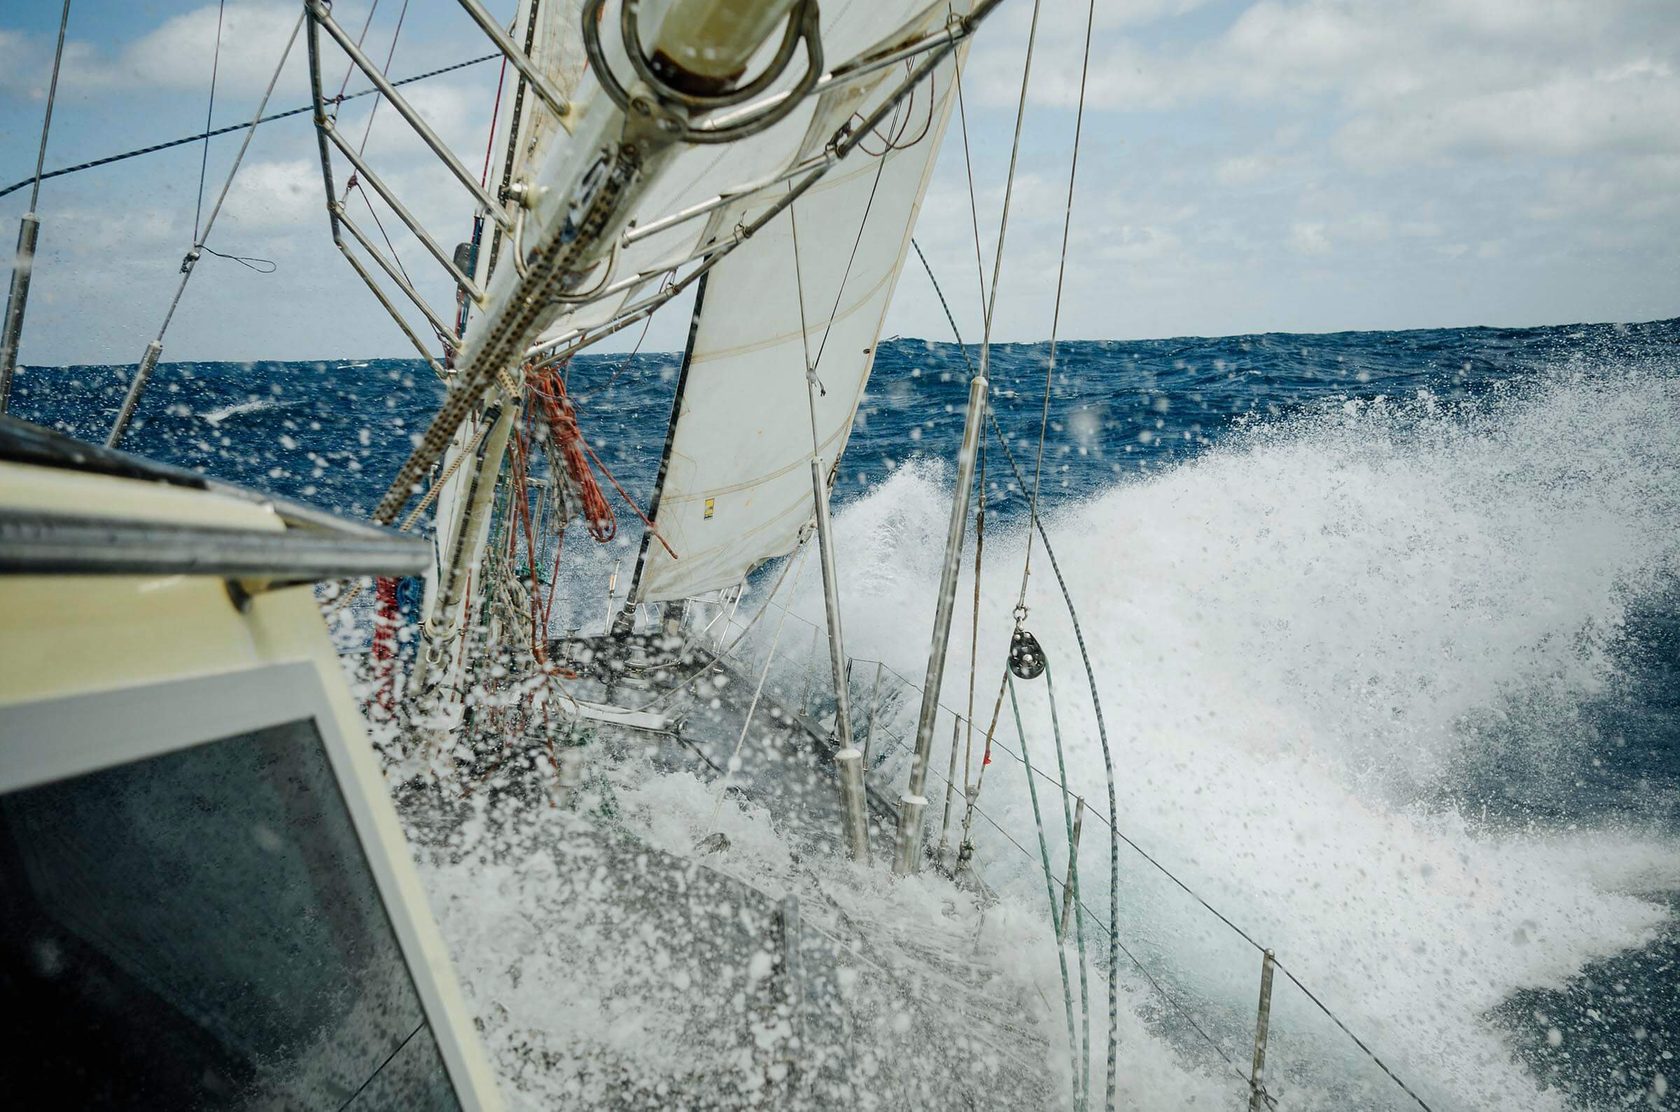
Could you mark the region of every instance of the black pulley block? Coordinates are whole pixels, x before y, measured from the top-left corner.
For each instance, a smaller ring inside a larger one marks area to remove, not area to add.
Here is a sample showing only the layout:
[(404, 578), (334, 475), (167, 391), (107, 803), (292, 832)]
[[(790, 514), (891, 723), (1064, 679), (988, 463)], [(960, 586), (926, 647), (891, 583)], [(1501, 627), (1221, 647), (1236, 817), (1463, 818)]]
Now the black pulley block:
[(1034, 636), (1024, 629), (1018, 628), (1013, 632), (1008, 660), (1008, 667), (1013, 675), (1024, 680), (1035, 679), (1045, 671), (1046, 660), (1043, 650)]

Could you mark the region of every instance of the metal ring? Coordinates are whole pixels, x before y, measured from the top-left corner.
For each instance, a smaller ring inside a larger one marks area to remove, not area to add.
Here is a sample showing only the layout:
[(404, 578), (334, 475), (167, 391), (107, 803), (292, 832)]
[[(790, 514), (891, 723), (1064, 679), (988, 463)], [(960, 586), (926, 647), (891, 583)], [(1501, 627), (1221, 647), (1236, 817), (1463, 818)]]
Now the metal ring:
[[(629, 37), (638, 32), (635, 13), (640, 0), (626, 0), (621, 15), (621, 33), (627, 36), (622, 44), (634, 70), (657, 98), (699, 112), (731, 107), (762, 92), (783, 75), (799, 40), (805, 43), (806, 71), (792, 89), (775, 97), (760, 111), (734, 124), (715, 129), (696, 128), (683, 121), (674, 121), (676, 138), (696, 145), (730, 142), (763, 131), (786, 117), (822, 77), (824, 59), (820, 33), (820, 11), (816, 0), (802, 0), (801, 7), (790, 13), (787, 31), (772, 63), (765, 72), (742, 88), (714, 97), (699, 97), (677, 91), (653, 74), (642, 54), (639, 39)], [(581, 13), (582, 34), (589, 64), (607, 97), (625, 114), (634, 112), (631, 95), (609, 66), (600, 38), (599, 22), (606, 0), (586, 0)]]
[(633, 70), (662, 99), (669, 100), (696, 111), (709, 111), (742, 104), (764, 92), (782, 74), (790, 60), (806, 27), (808, 13), (816, 9), (816, 0), (800, 0), (800, 8), (790, 11), (782, 40), (772, 60), (759, 76), (746, 84), (728, 92), (712, 95), (690, 94), (674, 88), (653, 72), (643, 52), (639, 29), (639, 9), (641, 0), (622, 0), (620, 25), (625, 51)]

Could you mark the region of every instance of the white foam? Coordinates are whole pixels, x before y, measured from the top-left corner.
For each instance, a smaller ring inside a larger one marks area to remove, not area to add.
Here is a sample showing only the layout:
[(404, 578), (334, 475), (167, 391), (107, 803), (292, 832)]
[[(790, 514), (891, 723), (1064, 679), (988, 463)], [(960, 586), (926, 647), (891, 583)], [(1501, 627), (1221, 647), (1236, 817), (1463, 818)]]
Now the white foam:
[[(1362, 402), (1251, 430), (1192, 461), (1058, 510), (1050, 526), (1094, 658), (1116, 762), (1121, 827), (1277, 952), (1400, 1072), (1447, 1107), (1558, 1107), (1513, 1057), (1487, 1012), (1517, 988), (1558, 984), (1590, 961), (1644, 941), (1666, 915), (1641, 893), (1680, 886), (1674, 840), (1608, 828), (1495, 832), (1474, 820), (1460, 789), (1504, 769), (1545, 776), (1585, 756), (1563, 720), (1615, 678), (1615, 643), (1630, 605), (1672, 580), (1680, 563), (1680, 383), (1665, 374), (1570, 372), (1458, 411), (1429, 398)], [(837, 516), (848, 649), (921, 676), (948, 501), (948, 480), (938, 466), (909, 464)], [(1258, 961), (1205, 913), (1124, 851), (1123, 935), (1205, 1009), (1251, 1018)], [(1052, 657), (1074, 787), (1106, 812), (1103, 768), (1073, 637), (1041, 548), (1027, 596), (1032, 627)], [(987, 539), (980, 646), (980, 719), (991, 711), (1019, 576), (1023, 536), (992, 529)], [(1285, 1084), (1313, 1087), (1313, 1065), (1352, 1049), (1281, 985), (1275, 1055)], [(982, 804), (1030, 848), (1033, 826), (1022, 779), (1004, 760), (992, 767)], [(982, 840), (993, 869), (1021, 899), (1044, 900), (1036, 867), (996, 837)], [(1535, 702), (1557, 710), (1558, 729), (1536, 728), (1491, 752), (1483, 726)], [(1088, 822), (1081, 865), (1091, 906), (1106, 907), (1107, 845)], [(944, 702), (960, 707), (967, 689), (967, 605), (960, 605)], [(1050, 759), (1043, 683), (1023, 686), (1023, 713), (1039, 760)], [(809, 583), (798, 609), (820, 621), (820, 603)]]
[(268, 398), (258, 398), (220, 406), (200, 414), (201, 419), (216, 427), (230, 418), (250, 413), (269, 410), (292, 404)]

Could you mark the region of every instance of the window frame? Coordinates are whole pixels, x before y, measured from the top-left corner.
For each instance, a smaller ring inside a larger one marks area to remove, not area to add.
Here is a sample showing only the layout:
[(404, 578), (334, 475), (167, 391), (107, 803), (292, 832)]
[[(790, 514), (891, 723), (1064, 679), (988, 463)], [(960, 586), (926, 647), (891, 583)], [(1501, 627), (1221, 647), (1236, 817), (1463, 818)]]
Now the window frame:
[(457, 1098), (465, 1110), (494, 1110), (502, 1107), (469, 1015), (460, 1003), (447, 951), (431, 918), (382, 776), (360, 729), (347, 736), (316, 667), (306, 662), (290, 662), (0, 706), (0, 795), (299, 721), (310, 721), (320, 738), (332, 773)]

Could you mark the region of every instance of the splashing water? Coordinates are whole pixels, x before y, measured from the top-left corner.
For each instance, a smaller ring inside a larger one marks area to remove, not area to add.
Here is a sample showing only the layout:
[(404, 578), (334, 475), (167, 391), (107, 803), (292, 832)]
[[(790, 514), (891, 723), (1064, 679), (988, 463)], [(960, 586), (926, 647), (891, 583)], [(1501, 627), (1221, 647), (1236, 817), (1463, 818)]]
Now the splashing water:
[[(1653, 893), (1680, 887), (1673, 791), (1633, 785), (1590, 824), (1525, 798), (1615, 754), (1614, 743), (1589, 727), (1589, 708), (1619, 686), (1629, 614), (1672, 591), (1680, 555), (1680, 379), (1665, 373), (1569, 371), (1451, 404), (1430, 394), (1348, 401), (1249, 426), (1191, 461), (1055, 508), (1048, 522), (1094, 658), (1117, 763), (1120, 827), (1278, 955), (1441, 1107), (1563, 1107), (1556, 1090), (1542, 1092), (1488, 1013), (1516, 989), (1559, 986), (1593, 960), (1649, 942), (1670, 918)], [(920, 678), (949, 484), (938, 466), (907, 466), (838, 515), (850, 650)], [(1206, 913), (1123, 848), (1121, 936), (1185, 992), (1230, 1010), (1234, 1048), (1251, 1017), (1259, 960)], [(1032, 627), (1053, 659), (1073, 789), (1106, 813), (1102, 764), (1070, 626), (1041, 547), (1027, 596)], [(1319, 1107), (1347, 1107), (1356, 1066), (1345, 1043), (1284, 983), (1273, 1025), (1274, 1095), (1321, 1093)], [(995, 696), (1024, 547), (1020, 524), (986, 538), (977, 716), (983, 730)], [(1029, 847), (1034, 826), (1018, 767), (1002, 759), (989, 770), (982, 805)], [(989, 875), (1025, 901), (1043, 900), (1037, 865), (978, 824)], [(969, 579), (963, 583), (943, 701), (961, 708), (967, 684)], [(1107, 905), (1106, 831), (1089, 823), (1080, 862), (1087, 903)], [(1018, 685), (1038, 763), (1050, 762), (1044, 686)], [(1390, 1105), (1398, 1092), (1372, 1084), (1363, 1097)], [(821, 600), (807, 592), (798, 609), (816, 618)]]
[[(1282, 959), (1437, 1108), (1554, 1108), (1665, 1101), (1680, 1024), (1672, 983), (1680, 834), (1680, 381), (1672, 354), (1680, 324), (1621, 329), (1456, 331), (1063, 345), (1044, 477), (1045, 516), (1094, 658), (1116, 761), (1119, 827)], [(354, 513), (366, 511), (436, 401), (438, 387), (413, 363), (381, 359), (367, 366), (166, 364), (130, 440), (133, 450)], [(949, 502), (948, 459), (961, 422), (963, 362), (951, 346), (885, 343), (844, 464), (836, 524), (849, 651), (921, 680)], [(1120, 926), (1124, 943), (1245, 1069), (1251, 1040), (1259, 956), (1126, 847), (1121, 848)], [(1280, 976), (1267, 1084), (1284, 1108), (1406, 1107), (1406, 1099)], [(1132, 1105), (1167, 1109), (1230, 1099), (1229, 1071), (1129, 968), (1120, 1077)], [(619, 358), (579, 359), (573, 373), (601, 395), (579, 419), (626, 486), (645, 504), (657, 465), (676, 358), (651, 354), (618, 378)], [(1025, 498), (991, 441), (975, 718), (989, 720), (1020, 575)], [(1029, 624), (1050, 654), (1074, 789), (1106, 815), (1103, 764), (1070, 626), (1041, 546), (1028, 590)], [(23, 369), (16, 411), (100, 439), (126, 383), (126, 368)], [(1044, 346), (1016, 344), (993, 352), (999, 417), (1023, 466), (1031, 466)], [(628, 530), (613, 546), (583, 552), (556, 609), (556, 630), (603, 619), (606, 572), (621, 559), (627, 579), (638, 537)], [(1011, 896), (1010, 915), (1042, 916), (1038, 866), (982, 821), (975, 826), (985, 873)], [(1002, 755), (988, 770), (981, 806), (1025, 846), (1034, 825), (1018, 764)], [(1107, 831), (1088, 820), (1080, 860), (1086, 904), (1106, 909)], [(967, 703), (969, 564), (959, 597), (944, 703)], [(1034, 764), (1053, 765), (1044, 684), (1020, 687)], [(1042, 933), (1023, 960), (1049, 985), (1053, 954)], [(815, 577), (806, 578), (795, 609), (820, 623)], [(998, 740), (1020, 750), (1006, 707)], [(935, 768), (943, 773), (949, 725), (935, 741)]]

